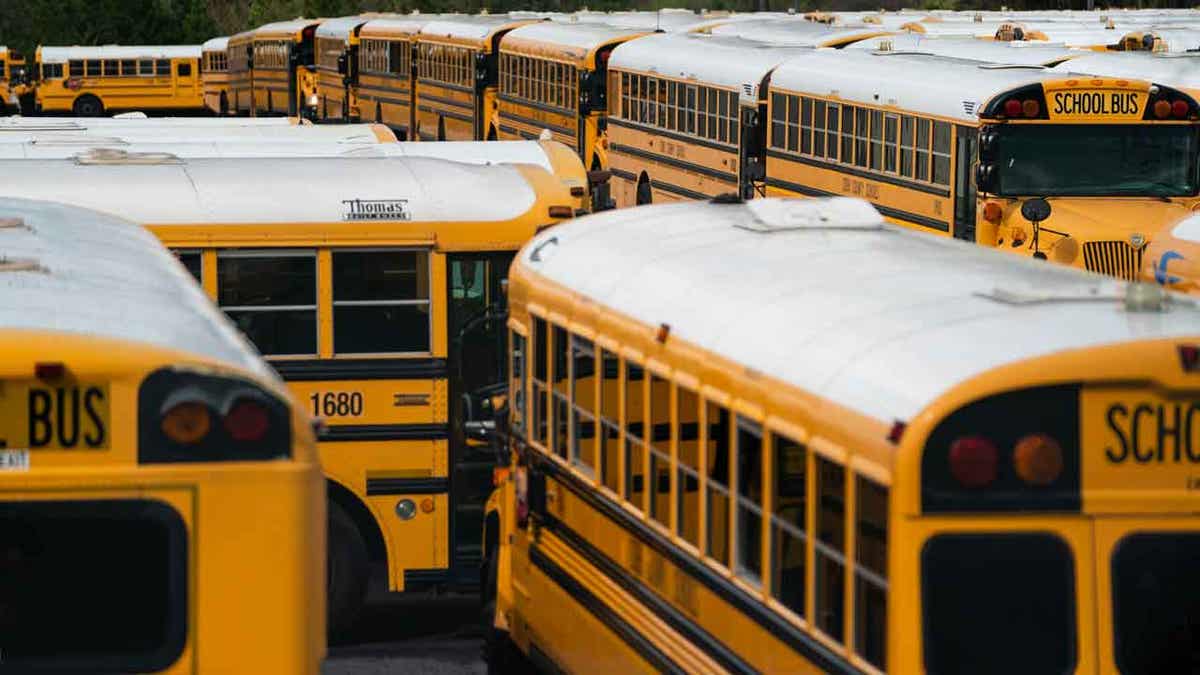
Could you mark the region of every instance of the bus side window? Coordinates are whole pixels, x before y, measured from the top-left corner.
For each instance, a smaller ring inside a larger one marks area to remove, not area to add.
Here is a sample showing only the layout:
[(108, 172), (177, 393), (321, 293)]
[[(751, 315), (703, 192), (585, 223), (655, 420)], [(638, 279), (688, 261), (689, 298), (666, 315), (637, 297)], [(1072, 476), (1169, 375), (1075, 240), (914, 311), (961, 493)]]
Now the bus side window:
[[(179, 63), (176, 67), (177, 76), (182, 77), (190, 77), (192, 73), (191, 63)], [(160, 69), (159, 74), (168, 74), (170, 73), (162, 73)], [(169, 69), (169, 62), (167, 62)]]
[(600, 386), (600, 401), (597, 407), (600, 417), (599, 460), (602, 484), (615, 493), (620, 493), (620, 482), (618, 456), (617, 452), (620, 436), (619, 385), (620, 362), (618, 357), (609, 350), (600, 349), (599, 366), (601, 379)]
[(888, 505), (888, 489), (859, 475), (856, 484), (856, 508), (857, 522), (855, 548), (856, 552), (855, 583), (855, 650), (873, 665), (881, 669), (885, 669), (887, 583)]
[(333, 350), (338, 354), (427, 353), (431, 350), (430, 324), (430, 265), (428, 252), (412, 250), (379, 250), (361, 251), (350, 250), (332, 252), (333, 284)]
[(100, 77), (102, 72), (102, 62), (98, 60), (88, 60), (86, 63), (86, 73), (88, 77)]
[(762, 429), (754, 422), (738, 415), (736, 436), (737, 444), (737, 553), (736, 568), (739, 575), (755, 582), (760, 582), (762, 571), (761, 559), (762, 505)]
[(838, 641), (843, 640), (845, 540), (845, 470), (842, 466), (821, 457), (816, 457), (817, 496), (817, 532), (815, 561), (816, 569), (816, 625), (829, 636)]
[(804, 446), (782, 435), (773, 435), (773, 464), (774, 486), (772, 524), (772, 593), (776, 598), (798, 616), (805, 617), (807, 524), (807, 451)]
[(316, 252), (311, 250), (240, 250), (219, 252), (217, 261), (218, 281), (218, 305), (264, 355), (315, 355), (317, 351), (317, 311)]
[(644, 428), (644, 393), (645, 373), (643, 368), (625, 358), (625, 372), (624, 403), (626, 440), (624, 450), (626, 471), (625, 476), (625, 497), (636, 509), (643, 510), (642, 496), (645, 482), (643, 474), (645, 445), (643, 440)]
[(524, 435), (527, 427), (527, 410), (525, 401), (526, 391), (526, 338), (515, 331), (510, 331), (510, 339), (512, 360), (511, 364), (510, 397), (512, 402), (511, 409), (511, 425), (513, 433), (519, 437)]
[(568, 452), (568, 410), (570, 406), (568, 396), (568, 335), (565, 329), (559, 326), (553, 326), (552, 349), (553, 354), (552, 367), (552, 410), (554, 435), (552, 452), (566, 459)]
[(650, 412), (646, 430), (646, 437), (650, 454), (649, 489), (650, 516), (665, 527), (669, 527), (670, 501), (670, 462), (671, 416), (670, 411), (671, 383), (658, 375), (651, 373), (649, 395)]
[(570, 459), (573, 464), (594, 475), (594, 443), (597, 436), (595, 426), (596, 415), (595, 386), (595, 350), (591, 341), (576, 335), (571, 335), (570, 387), (572, 442)]
[(546, 414), (547, 410), (548, 332), (546, 321), (537, 317), (533, 317), (533, 352), (534, 364), (532, 370), (532, 418), (531, 422), (534, 442), (539, 443), (544, 447), (548, 446), (548, 431)]
[(708, 534), (707, 549), (709, 556), (725, 565), (729, 565), (729, 526), (730, 430), (729, 411), (723, 407), (711, 402), (706, 402), (708, 471), (707, 508), (707, 518)]
[(191, 250), (187, 251), (173, 251), (176, 257), (184, 266), (187, 270), (195, 279), (198, 284), (202, 282), (202, 254), (200, 251)]
[(684, 387), (677, 387), (676, 410), (678, 441), (677, 512), (678, 512), (677, 531), (680, 536), (693, 546), (699, 548), (699, 429), (698, 425), (699, 413), (699, 399), (696, 393)]

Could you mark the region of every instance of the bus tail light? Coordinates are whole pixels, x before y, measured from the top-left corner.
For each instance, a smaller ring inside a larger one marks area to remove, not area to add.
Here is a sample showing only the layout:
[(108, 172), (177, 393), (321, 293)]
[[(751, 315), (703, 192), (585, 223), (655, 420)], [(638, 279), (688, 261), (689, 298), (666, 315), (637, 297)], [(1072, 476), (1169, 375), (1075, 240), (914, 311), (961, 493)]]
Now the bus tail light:
[(1020, 119), (1048, 119), (1046, 112), (1045, 97), (1041, 84), (1031, 84), (1019, 88), (1002, 95), (996, 96), (985, 104), (979, 115), (981, 119), (997, 118)]
[(1174, 117), (1178, 119), (1184, 119), (1188, 116), (1189, 106), (1187, 102), (1182, 100), (1176, 99), (1171, 104), (1171, 112)]
[(1013, 449), (1013, 464), (1017, 475), (1028, 485), (1049, 486), (1061, 475), (1063, 468), (1063, 455), (1061, 445), (1052, 437), (1043, 433), (1034, 433), (1025, 436), (1018, 440)]
[(1015, 98), (1011, 98), (1005, 101), (1004, 110), (1006, 116), (1012, 118), (1020, 117), (1023, 115), (1022, 102)]
[(1026, 99), (1021, 102), (1021, 107), (1022, 115), (1027, 118), (1037, 118), (1040, 113), (1041, 109), (1040, 103), (1034, 99)]
[(549, 217), (554, 218), (572, 218), (574, 215), (574, 209), (569, 206), (549, 206), (548, 213)]
[(1154, 103), (1153, 109), (1155, 117), (1159, 119), (1165, 119), (1171, 115), (1172, 111), (1172, 104), (1166, 100), (1159, 100)]
[(138, 461), (143, 464), (158, 463), (270, 460), (291, 457), (291, 414), (288, 405), (278, 397), (249, 380), (177, 368), (163, 368), (148, 375), (140, 386), (138, 396)]
[(1155, 84), (1149, 88), (1150, 97), (1143, 115), (1143, 120), (1192, 119), (1200, 119), (1200, 107), (1192, 97), (1176, 89)]
[(1001, 222), (1003, 214), (1003, 208), (1000, 203), (993, 201), (989, 201), (984, 204), (983, 212), (983, 216), (986, 221), (997, 224)]
[(921, 499), (923, 512), (1077, 512), (1080, 508), (1079, 385), (1067, 384), (1008, 391), (969, 402), (946, 416), (926, 439), (921, 462)]

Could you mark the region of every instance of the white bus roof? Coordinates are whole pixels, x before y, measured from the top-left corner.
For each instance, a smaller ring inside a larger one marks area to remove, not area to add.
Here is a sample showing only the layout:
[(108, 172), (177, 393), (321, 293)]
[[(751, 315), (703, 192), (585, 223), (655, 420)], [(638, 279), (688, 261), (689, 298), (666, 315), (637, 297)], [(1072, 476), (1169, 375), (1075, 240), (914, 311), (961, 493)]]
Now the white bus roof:
[(783, 19), (754, 20), (725, 23), (714, 27), (710, 31), (714, 35), (727, 35), (785, 46), (811, 47), (832, 46), (850, 43), (887, 32), (882, 26), (874, 25), (848, 26), (839, 25), (835, 26), (809, 21), (799, 17)]
[(372, 19), (365, 23), (360, 31), (361, 37), (389, 36), (399, 34), (416, 34), (420, 32), (421, 28), (430, 22), (444, 17), (444, 15), (434, 14), (419, 14), (417, 15), (393, 16)]
[(611, 211), (560, 224), (529, 241), (514, 263), (595, 303), (651, 327), (670, 325), (670, 339), (685, 341), (738, 364), (882, 421), (911, 420), (948, 389), (994, 368), (1068, 350), (1171, 337), (1200, 338), (1200, 308), (1179, 302), (1167, 314), (1128, 312), (1122, 303), (1124, 282), (886, 224), (865, 201), (840, 199), (763, 199), (730, 206), (695, 202)]
[(201, 45), (202, 52), (222, 52), (227, 51), (229, 39), (228, 35), (209, 39)]
[(16, 126), (0, 125), (0, 143), (25, 142), (33, 139), (100, 137), (130, 141), (160, 141), (173, 140), (177, 142), (259, 142), (273, 140), (302, 144), (312, 142), (325, 143), (367, 144), (396, 142), (394, 134), (385, 127), (372, 124), (357, 125), (275, 125), (221, 126), (153, 125), (33, 126)]
[(757, 100), (759, 86), (769, 72), (792, 55), (813, 51), (807, 48), (782, 47), (740, 38), (690, 33), (666, 33), (651, 35), (623, 43), (614, 49), (609, 61), (609, 68), (659, 74), (667, 77), (682, 78), (729, 88), (736, 88), (743, 102), (753, 102)]
[(292, 158), (170, 159), (157, 163), (128, 162), (92, 163), (58, 160), (0, 160), (0, 195), (60, 200), (79, 206), (109, 212), (145, 225), (241, 223), (278, 224), (343, 222), (353, 200), (403, 200), (412, 222), (471, 222), (508, 221), (525, 215), (536, 203), (537, 194), (516, 165), (479, 166), (421, 157), (338, 158), (299, 160)]
[(881, 51), (922, 53), (1001, 64), (1039, 66), (1053, 66), (1063, 61), (1093, 52), (1040, 42), (1001, 42), (967, 38), (930, 38), (916, 33), (903, 33), (866, 39), (846, 46), (845, 51)]
[(1034, 67), (1009, 67), (925, 54), (883, 53), (823, 49), (790, 59), (774, 71), (771, 81), (772, 89), (823, 96), (833, 95), (844, 101), (879, 106), (892, 106), (918, 113), (972, 122), (977, 121), (977, 111), (995, 94), (1049, 78), (1045, 69)]
[(548, 45), (560, 46), (575, 53), (587, 54), (593, 50), (618, 40), (628, 39), (645, 34), (644, 30), (622, 28), (600, 24), (577, 24), (550, 22), (538, 22), (516, 28), (505, 35), (501, 41), (501, 50), (507, 45), (525, 41)]
[(1064, 73), (1076, 73), (1100, 76), (1136, 78), (1190, 91), (1193, 96), (1200, 96), (1200, 53), (1163, 55), (1144, 52), (1088, 52), (1079, 57), (1055, 66), (1054, 71)]
[(101, 46), (39, 47), (39, 58), (41, 63), (65, 63), (72, 60), (103, 59), (150, 59), (197, 58), (201, 57), (201, 45), (132, 46), (106, 45)]
[(323, 20), (315, 31), (315, 36), (319, 38), (348, 40), (353, 30), (373, 19), (374, 15), (356, 15)]
[(522, 25), (534, 20), (515, 20), (503, 15), (477, 15), (469, 16), (465, 15), (460, 17), (439, 18), (425, 24), (420, 31), (420, 35), (456, 38), (470, 40), (483, 40), (497, 30), (505, 27)]
[(278, 379), (197, 286), (193, 278), (150, 232), (132, 222), (97, 212), (55, 203), (6, 198), (0, 200), (0, 219), (20, 219), (26, 227), (0, 227), (0, 247), (7, 261), (30, 263), (0, 268), (0, 331), (23, 330), (57, 332), (129, 341), (185, 352), (231, 364), (274, 380)]
[(108, 117), (24, 117), (20, 116), (0, 117), (0, 127), (56, 128), (67, 129), (85, 129), (91, 127), (112, 126), (149, 128), (174, 126), (185, 127), (225, 128), (255, 126), (299, 126), (298, 118), (278, 117), (244, 117), (240, 118), (228, 117), (151, 117), (125, 114)]
[(261, 37), (266, 38), (291, 37), (309, 27), (320, 22), (320, 19), (295, 18), (297, 19), (282, 21), (265, 24), (253, 30), (254, 37), (257, 39)]

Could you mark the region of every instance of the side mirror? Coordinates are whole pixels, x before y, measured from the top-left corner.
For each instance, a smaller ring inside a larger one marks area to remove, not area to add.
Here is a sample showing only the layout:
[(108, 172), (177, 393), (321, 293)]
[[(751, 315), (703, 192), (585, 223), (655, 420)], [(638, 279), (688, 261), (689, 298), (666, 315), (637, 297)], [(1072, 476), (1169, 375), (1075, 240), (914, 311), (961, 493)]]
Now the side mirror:
[(337, 63), (337, 69), (338, 73), (344, 76), (348, 74), (347, 61), (345, 54), (338, 56)]

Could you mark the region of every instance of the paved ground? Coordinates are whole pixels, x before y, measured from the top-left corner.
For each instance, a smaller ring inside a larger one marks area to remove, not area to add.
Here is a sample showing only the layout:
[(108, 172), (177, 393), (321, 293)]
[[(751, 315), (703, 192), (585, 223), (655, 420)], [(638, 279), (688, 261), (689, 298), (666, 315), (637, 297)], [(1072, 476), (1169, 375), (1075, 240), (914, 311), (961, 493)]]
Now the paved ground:
[(441, 675), (468, 673), (484, 674), (486, 669), (480, 658), (481, 639), (478, 627), (478, 600), (473, 597), (391, 596), (373, 590), (370, 603), (357, 627), (339, 644), (330, 644), (322, 675), (364, 675), (414, 673)]

